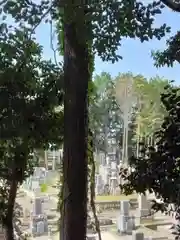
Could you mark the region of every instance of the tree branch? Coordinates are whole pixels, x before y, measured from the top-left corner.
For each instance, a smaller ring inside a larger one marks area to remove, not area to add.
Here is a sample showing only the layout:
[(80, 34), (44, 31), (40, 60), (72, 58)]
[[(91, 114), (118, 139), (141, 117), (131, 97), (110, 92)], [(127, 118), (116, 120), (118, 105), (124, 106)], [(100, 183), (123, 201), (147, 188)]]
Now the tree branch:
[(161, 0), (161, 2), (174, 11), (179, 12), (180, 12), (180, 0)]

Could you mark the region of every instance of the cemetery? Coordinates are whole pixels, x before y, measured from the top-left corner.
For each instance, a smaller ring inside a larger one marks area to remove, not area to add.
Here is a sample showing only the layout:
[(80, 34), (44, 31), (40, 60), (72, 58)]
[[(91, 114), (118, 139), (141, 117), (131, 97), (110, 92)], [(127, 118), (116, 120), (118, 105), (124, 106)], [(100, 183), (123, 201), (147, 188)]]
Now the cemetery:
[(180, 33), (178, 26), (180, 7), (180, 0), (116, 0), (98, 1), (28, 0), (1, 0), (0, 5), (0, 49), (1, 57), (0, 68), (1, 124), (0, 155), (1, 159), (0, 170), (0, 211), (0, 239), (13, 240), (76, 240), (107, 240), (180, 240), (180, 96), (178, 65), (180, 61)]
[[(158, 212), (155, 213), (151, 208), (152, 202), (156, 195), (150, 194), (146, 191), (144, 195), (134, 192), (130, 195), (126, 196), (122, 193), (119, 185), (125, 183), (119, 174), (121, 168), (126, 167), (130, 173), (135, 170), (129, 166), (128, 138), (131, 109), (131, 103), (134, 98), (131, 90), (128, 96), (115, 96), (119, 106), (124, 97), (127, 100), (122, 107), (123, 114), (124, 130), (121, 125), (123, 133), (122, 146), (120, 150), (116, 137), (111, 128), (105, 138), (106, 142), (106, 153), (100, 150), (94, 153), (94, 159), (97, 164), (95, 175), (95, 200), (96, 212), (99, 222), (102, 240), (116, 240), (120, 239), (135, 240), (145, 240), (156, 239), (169, 240), (174, 239), (172, 226), (176, 220), (172, 217)], [(45, 158), (41, 157), (39, 167), (34, 168), (34, 173), (23, 182), (17, 197), (17, 215), (19, 216), (14, 223), (15, 235), (15, 239), (28, 239), (59, 240), (59, 219), (60, 215), (57, 211), (58, 196), (60, 185), (59, 180), (53, 181), (59, 174), (58, 170), (62, 163), (63, 149), (50, 151), (50, 150), (43, 152)], [(98, 240), (98, 232), (95, 225), (94, 215), (89, 206), (87, 224), (87, 240)], [(135, 155), (139, 157), (139, 148), (137, 145)], [(132, 90), (131, 81), (129, 81), (130, 86), (125, 86)]]
[[(131, 196), (123, 196), (117, 190), (119, 182), (118, 177), (115, 173), (115, 169), (119, 167), (112, 164), (112, 167), (104, 168), (100, 166), (100, 170), (96, 177), (96, 193), (97, 195), (96, 206), (101, 232), (103, 240), (103, 236), (108, 232), (113, 236), (112, 239), (119, 239), (124, 238), (135, 240), (158, 239), (174, 239), (170, 229), (173, 223), (173, 218), (164, 215), (158, 212), (154, 214), (151, 208), (151, 201), (153, 198), (152, 194), (140, 195), (135, 194)], [(56, 212), (57, 198), (53, 197), (58, 193), (54, 188), (54, 195), (42, 190), (42, 186), (47, 184), (49, 181), (48, 177), (53, 175), (50, 172), (44, 168), (40, 168), (36, 167), (33, 175), (24, 182), (17, 197), (18, 213), (20, 217), (20, 222), (15, 223), (15, 235), (22, 237), (20, 239), (34, 238), (38, 239), (58, 239), (54, 237), (57, 236), (59, 214)], [(89, 212), (89, 215), (87, 227), (87, 239), (98, 239), (93, 224), (94, 221), (92, 212)], [(114, 184), (111, 185), (112, 175), (113, 175)], [(106, 186), (111, 186), (107, 192)], [(28, 200), (28, 204), (23, 204)], [(98, 193), (99, 195), (99, 201), (98, 198)]]
[[(119, 175), (119, 169), (123, 166), (122, 162), (118, 163), (115, 148), (111, 147), (106, 157), (101, 153), (95, 158), (99, 159), (99, 166), (95, 176), (95, 191), (96, 195), (95, 204), (101, 232), (102, 240), (106, 240), (108, 235), (112, 240), (121, 239), (141, 240), (154, 239), (174, 239), (172, 232), (171, 227), (174, 222), (173, 218), (160, 213), (161, 212), (154, 213), (151, 208), (151, 202), (154, 198), (154, 195), (146, 193), (146, 195), (134, 194), (127, 196), (121, 194), (119, 185), (122, 181)], [(54, 170), (43, 167), (36, 167), (32, 176), (26, 179), (19, 190), (16, 201), (15, 212), (14, 231), (15, 239), (45, 239), (52, 240), (58, 239), (59, 232), (58, 227), (58, 221), (60, 216), (57, 210), (57, 195), (59, 191), (59, 186), (57, 180), (58, 173)], [(89, 215), (87, 225), (87, 239), (96, 240), (98, 239), (98, 235), (95, 229), (93, 213), (89, 210), (88, 215)], [(56, 178), (56, 181), (52, 180)]]
[(20, 215), (20, 219), (21, 223), (16, 225), (15, 230), (16, 228), (19, 236), (21, 236), (21, 239), (34, 238), (52, 239), (52, 234), (57, 231), (57, 224), (59, 217), (58, 213), (52, 210), (53, 205), (56, 209), (56, 204), (51, 199), (49, 195), (43, 190), (42, 186), (45, 186), (48, 182), (48, 172), (44, 168), (40, 168), (36, 167), (34, 172), (33, 176), (32, 176), (24, 182), (21, 188), (17, 198), (17, 202), (21, 207)]
[[(106, 240), (106, 233), (111, 234), (112, 240), (125, 238), (135, 240), (158, 239), (173, 239), (171, 227), (174, 221), (172, 217), (159, 213), (154, 213), (151, 209), (151, 201), (155, 197), (146, 193), (146, 195), (133, 193), (133, 195), (125, 196), (121, 194), (119, 185), (122, 181), (119, 175), (119, 169), (124, 165), (121, 161), (118, 165), (115, 147), (111, 147), (107, 156), (106, 159), (102, 152), (100, 156), (96, 156), (100, 163), (95, 175), (95, 191), (96, 195), (95, 204), (101, 232), (102, 240)], [(51, 181), (58, 175), (54, 170), (43, 167), (36, 167), (32, 176), (26, 179), (23, 183), (18, 194), (16, 206), (17, 210), (18, 219), (15, 223), (15, 233), (16, 239), (56, 239), (59, 234), (58, 227), (59, 214), (57, 211), (57, 206), (58, 182)], [(96, 240), (98, 239), (94, 221), (93, 213), (89, 210), (88, 214), (87, 231), (87, 239)]]

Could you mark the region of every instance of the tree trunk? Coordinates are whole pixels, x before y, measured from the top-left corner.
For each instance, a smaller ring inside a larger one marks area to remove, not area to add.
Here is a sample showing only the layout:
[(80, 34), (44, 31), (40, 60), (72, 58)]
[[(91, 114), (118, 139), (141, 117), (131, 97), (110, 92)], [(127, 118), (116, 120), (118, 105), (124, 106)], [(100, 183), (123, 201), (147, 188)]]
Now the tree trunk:
[(125, 147), (126, 145), (125, 149), (125, 153), (126, 165), (130, 164), (129, 163), (128, 155), (128, 151), (129, 145), (128, 145), (129, 131), (128, 126), (127, 124), (126, 133), (126, 140)]
[(95, 174), (96, 170), (94, 157), (93, 152), (94, 147), (93, 140), (93, 134), (91, 130), (89, 128), (89, 157), (89, 162), (91, 171), (90, 174), (90, 204), (93, 214), (95, 225), (95, 229), (98, 235), (98, 240), (102, 240), (100, 229), (100, 226), (96, 211), (95, 200)]
[(48, 170), (48, 162), (47, 155), (47, 151), (44, 151), (44, 161), (46, 170)]
[(14, 236), (13, 219), (13, 215), (14, 207), (17, 191), (18, 186), (18, 182), (14, 179), (16, 179), (15, 176), (11, 182), (10, 186), (8, 202), (8, 206), (7, 213), (5, 221), (6, 235), (6, 240), (14, 240)]
[(125, 122), (124, 120), (123, 132), (123, 136), (122, 149), (122, 161), (124, 165), (125, 162), (125, 151), (126, 137), (126, 133)]
[[(83, 34), (85, 31), (85, 26), (83, 22), (84, 16), (83, 8), (72, 8), (71, 21), (70, 18), (70, 9), (65, 6), (64, 11), (65, 19), (63, 24), (64, 28), (64, 85), (65, 89), (64, 108), (64, 161), (63, 165), (64, 183), (64, 192), (63, 209), (60, 239), (63, 240), (82, 240), (86, 239), (87, 204), (87, 135), (88, 123), (87, 119), (88, 91), (88, 81), (90, 77), (88, 69), (88, 47)], [(80, 19), (77, 24), (76, 19)]]

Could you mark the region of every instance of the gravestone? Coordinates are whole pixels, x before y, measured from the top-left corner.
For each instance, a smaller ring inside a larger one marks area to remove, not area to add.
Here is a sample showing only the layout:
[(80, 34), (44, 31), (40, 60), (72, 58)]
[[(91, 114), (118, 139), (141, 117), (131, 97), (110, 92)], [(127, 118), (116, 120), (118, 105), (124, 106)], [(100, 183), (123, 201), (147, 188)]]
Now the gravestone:
[(39, 235), (49, 234), (48, 233), (48, 225), (47, 216), (45, 215), (41, 215), (39, 216), (31, 216), (30, 227), (31, 232), (34, 236)]
[(149, 201), (148, 203), (146, 195), (142, 194), (139, 194), (138, 197), (138, 209), (140, 218), (143, 217), (148, 217), (150, 214), (150, 210)]
[(130, 233), (135, 229), (135, 218), (136, 217), (133, 216), (129, 217), (129, 218), (127, 222), (127, 232)]
[(37, 234), (40, 235), (44, 234), (45, 230), (45, 226), (44, 221), (41, 221), (37, 222)]
[(122, 215), (120, 215), (118, 219), (117, 224), (118, 232), (122, 233), (126, 233), (127, 231), (127, 220), (126, 216)]
[(31, 213), (31, 218), (30, 227), (32, 234), (36, 236), (37, 235), (42, 235), (46, 233), (48, 233), (48, 224), (47, 215), (44, 213), (43, 206), (44, 199), (41, 197), (35, 197), (33, 200), (33, 211)]
[(121, 209), (119, 210), (121, 210), (121, 214), (125, 216), (129, 216), (129, 211), (130, 205), (129, 200), (122, 200), (120, 205)]
[(40, 183), (39, 184), (39, 179), (35, 178), (33, 180), (32, 178), (31, 187), (31, 191), (36, 192), (34, 193), (38, 193), (41, 192)]
[(121, 207), (120, 211), (120, 215), (117, 221), (117, 227), (119, 232), (122, 233), (126, 233), (128, 231), (128, 227), (129, 213), (129, 206), (130, 208), (129, 202), (128, 200), (124, 200), (120, 202), (120, 207)]
[(52, 231), (51, 227), (48, 227), (48, 239), (52, 239)]
[(115, 176), (111, 176), (110, 179), (110, 194), (112, 195), (116, 195), (116, 191), (118, 183), (117, 185), (117, 177)]
[(102, 194), (103, 188), (102, 178), (100, 174), (98, 174), (96, 178), (96, 194), (98, 195)]
[(35, 216), (43, 214), (43, 207), (42, 198), (39, 197), (35, 197), (33, 201), (33, 215)]
[(118, 226), (117, 224), (118, 232), (120, 232), (122, 234), (128, 234), (132, 233), (132, 232), (135, 228), (135, 219), (132, 215), (132, 217), (128, 217), (128, 219), (126, 216), (122, 215), (121, 214), (117, 222)]
[(109, 184), (110, 169), (110, 167), (108, 166), (104, 166), (100, 165), (99, 168), (99, 175), (101, 175), (102, 179), (103, 185)]
[(33, 235), (37, 233), (37, 225), (35, 220), (34, 217), (31, 217), (30, 224), (30, 230)]
[(41, 167), (36, 167), (34, 171), (33, 176), (32, 175), (33, 180), (37, 180), (39, 183), (40, 184), (45, 184), (47, 181), (47, 172), (45, 168)]

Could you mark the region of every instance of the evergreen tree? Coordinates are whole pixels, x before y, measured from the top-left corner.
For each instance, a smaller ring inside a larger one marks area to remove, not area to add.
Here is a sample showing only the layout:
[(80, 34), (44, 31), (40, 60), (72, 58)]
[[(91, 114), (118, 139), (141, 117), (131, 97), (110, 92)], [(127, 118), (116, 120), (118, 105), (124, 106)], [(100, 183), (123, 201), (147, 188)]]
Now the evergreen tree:
[(1, 202), (1, 211), (0, 217), (1, 223), (6, 227), (6, 236), (8, 240), (14, 240), (13, 223), (13, 212), (18, 188), (22, 183), (33, 171), (36, 162), (33, 156), (36, 149), (41, 148), (47, 149), (51, 143), (58, 145), (62, 143), (63, 135), (63, 112), (55, 113), (55, 107), (61, 105), (63, 100), (62, 82), (61, 80), (63, 75), (61, 68), (57, 66), (50, 61), (46, 61), (42, 60), (42, 47), (29, 37), (30, 33), (28, 29), (24, 27), (18, 28), (13, 28), (2, 22), (0, 28), (0, 119), (0, 131), (1, 135), (0, 146), (0, 155), (1, 159), (0, 166), (0, 178), (1, 184), (0, 188)]

